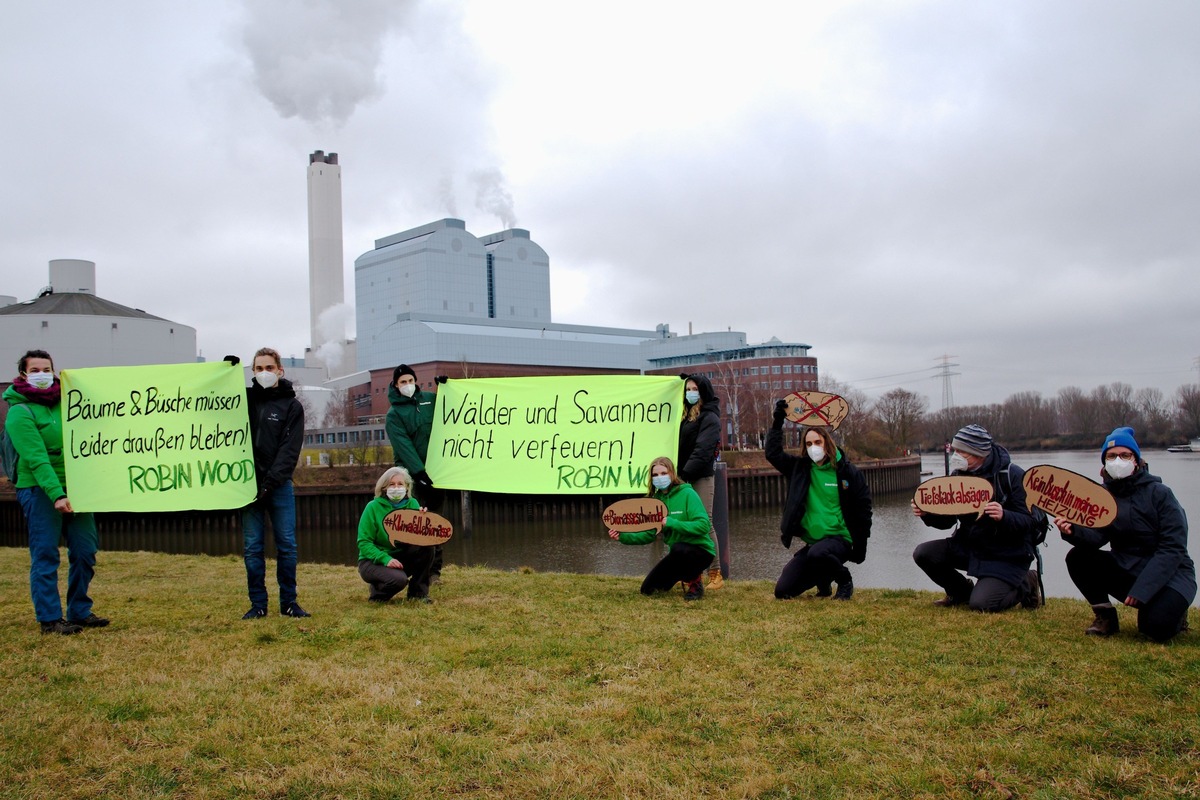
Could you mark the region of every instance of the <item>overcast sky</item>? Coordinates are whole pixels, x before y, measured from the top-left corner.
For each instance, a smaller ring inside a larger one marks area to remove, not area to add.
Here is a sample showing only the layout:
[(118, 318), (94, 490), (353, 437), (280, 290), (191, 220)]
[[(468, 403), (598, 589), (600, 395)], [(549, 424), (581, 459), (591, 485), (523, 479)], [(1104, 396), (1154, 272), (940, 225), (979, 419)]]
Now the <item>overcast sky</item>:
[(635, 2), (338, 0), (165, 2), (10, 3), (0, 30), (0, 135), (5, 157), (0, 205), (0, 293), (30, 299), (48, 282), (47, 261), (64, 257), (96, 261), (98, 295), (197, 328), (198, 347), (209, 360), (270, 344), (298, 356), (308, 344), (306, 169), (311, 150), (337, 151), (342, 164), (347, 300), (353, 302), (353, 261), (383, 236), (452, 215), (476, 235), (522, 226), (550, 255), (554, 321), (602, 326), (745, 331), (751, 343), (777, 338), (811, 345), (823, 372), (876, 396), (897, 385), (922, 393), (940, 408), (939, 356), (952, 355), (956, 404), (997, 402), (1014, 392), (1123, 381), (1168, 392), (1197, 379), (1200, 335), (1200, 3), (1085, 0), (993, 2)]

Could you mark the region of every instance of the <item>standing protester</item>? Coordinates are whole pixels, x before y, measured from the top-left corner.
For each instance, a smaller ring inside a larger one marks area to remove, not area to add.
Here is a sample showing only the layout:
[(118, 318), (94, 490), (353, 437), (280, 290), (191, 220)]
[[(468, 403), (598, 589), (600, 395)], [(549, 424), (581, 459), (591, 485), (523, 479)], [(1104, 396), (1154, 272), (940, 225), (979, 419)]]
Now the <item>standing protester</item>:
[(417, 585), (409, 579), (412, 575), (427, 573), (434, 547), (391, 542), (383, 523), (388, 514), (400, 509), (421, 509), (418, 500), (413, 497), (413, 480), (403, 467), (391, 467), (382, 474), (375, 485), (375, 496), (364, 509), (359, 522), (357, 540), (359, 556), (358, 572), (370, 588), (368, 600), (372, 602), (386, 602), (408, 586), (408, 600), (430, 602), (429, 596), (416, 593)]
[[(27, 523), (30, 554), (30, 587), (35, 613), (43, 634), (75, 634), (86, 628), (107, 627), (109, 620), (92, 614), (92, 601), (87, 592), (95, 570), (98, 537), (93, 514), (75, 512), (67, 496), (62, 432), (61, 387), (50, 354), (42, 350), (30, 350), (19, 359), (17, 376), (3, 396), (10, 406), (4, 427), (18, 458), (16, 474), (10, 476)], [(63, 618), (58, 582), (60, 538), (65, 538), (68, 549), (67, 618)]]
[[(1037, 571), (1030, 569), (1039, 535), (1045, 529), (1045, 514), (1039, 508), (1030, 513), (1026, 506), (1026, 495), (1022, 484), (1024, 470), (1012, 463), (1008, 451), (995, 443), (989, 432), (980, 425), (972, 424), (959, 429), (952, 441), (951, 474), (983, 478), (992, 485), (993, 499), (983, 507), (982, 514), (946, 515), (927, 513), (911, 503), (912, 511), (925, 525), (944, 530), (957, 526), (951, 537), (923, 543), (915, 548), (913, 555), (916, 564), (936, 583), (946, 591), (946, 596), (934, 603), (943, 607), (968, 603), (972, 610), (999, 613), (1020, 603), (1026, 608), (1037, 608), (1042, 602)], [(960, 570), (977, 579), (973, 584)]]
[[(1138, 609), (1138, 628), (1144, 635), (1163, 643), (1187, 628), (1187, 612), (1198, 591), (1194, 564), (1188, 552), (1186, 515), (1170, 488), (1164, 485), (1160, 478), (1149, 473), (1131, 427), (1118, 427), (1105, 439), (1101, 454), (1103, 483), (1117, 501), (1117, 513), (1113, 522), (1103, 529), (1089, 529), (1056, 517), (1055, 523), (1065, 541), (1074, 546), (1065, 557), (1071, 579), (1091, 605), (1096, 616), (1085, 634), (1108, 637), (1119, 632), (1119, 619), (1110, 597), (1121, 599), (1126, 606)], [(1109, 551), (1099, 549), (1107, 543)]]
[[(659, 591), (668, 591), (677, 583), (683, 582), (685, 587), (685, 600), (699, 600), (704, 594), (703, 573), (715, 558), (715, 548), (708, 533), (711, 524), (702, 502), (692, 487), (680, 479), (670, 458), (663, 456), (651, 461), (648, 495), (663, 502), (667, 510), (661, 531), (665, 542), (669, 547), (668, 553), (646, 576), (640, 590), (642, 594), (649, 595)], [(658, 531), (620, 532), (609, 530), (610, 539), (629, 545), (642, 545), (652, 543), (658, 536)]]
[(830, 596), (832, 581), (839, 585), (833, 599), (850, 600), (854, 589), (851, 573), (845, 566), (846, 560), (863, 563), (872, 522), (872, 498), (865, 478), (836, 445), (829, 427), (802, 427), (805, 455), (794, 456), (784, 452), (782, 428), (788, 405), (784, 399), (776, 403), (772, 427), (766, 438), (765, 457), (788, 480), (788, 490), (781, 522), (781, 542), (789, 549), (795, 536), (802, 540), (802, 545), (781, 573), (774, 590), (776, 599), (790, 599), (818, 586), (818, 596)]
[[(444, 493), (434, 485), (425, 469), (425, 465), (434, 415), (436, 394), (419, 390), (414, 370), (405, 363), (394, 368), (392, 383), (388, 393), (390, 408), (386, 416), (386, 430), (394, 453), (394, 464), (405, 468), (412, 476), (415, 492), (426, 508), (435, 513), (441, 513)], [(410, 573), (410, 580), (415, 581), (420, 595), (427, 596), (430, 583), (439, 580), (443, 562), (442, 545), (436, 545), (428, 572), (419, 575)]]
[[(715, 478), (714, 464), (720, 441), (720, 403), (706, 375), (685, 375), (684, 410), (680, 428), (678, 453), (679, 477), (692, 486), (701, 499), (711, 522), (712, 515)], [(723, 587), (719, 556), (715, 565), (708, 570), (707, 590), (717, 590)], [(713, 541), (715, 551), (719, 554), (719, 546), (715, 530), (710, 524), (709, 534)]]
[(278, 351), (263, 347), (256, 352), (252, 364), (253, 379), (247, 391), (249, 416), (257, 483), (257, 498), (242, 511), (244, 556), (251, 607), (244, 615), (243, 620), (266, 617), (268, 600), (265, 584), (265, 539), (266, 517), (270, 516), (277, 554), (277, 575), (281, 615), (293, 617), (311, 616), (297, 602), (296, 574), (297, 570), (296, 516), (292, 477), (300, 456), (304, 432), (304, 412), (290, 381), (286, 380)]

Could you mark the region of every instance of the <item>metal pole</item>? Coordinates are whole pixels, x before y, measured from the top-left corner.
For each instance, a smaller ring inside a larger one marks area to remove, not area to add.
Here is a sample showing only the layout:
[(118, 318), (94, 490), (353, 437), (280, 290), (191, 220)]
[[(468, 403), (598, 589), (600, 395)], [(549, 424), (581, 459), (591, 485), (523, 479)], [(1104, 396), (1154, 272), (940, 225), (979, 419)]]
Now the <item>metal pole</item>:
[(722, 577), (728, 579), (730, 574), (729, 547), (729, 515), (728, 480), (727, 465), (721, 461), (717, 461), (714, 466), (713, 516), (712, 523), (717, 536), (718, 550), (718, 559)]

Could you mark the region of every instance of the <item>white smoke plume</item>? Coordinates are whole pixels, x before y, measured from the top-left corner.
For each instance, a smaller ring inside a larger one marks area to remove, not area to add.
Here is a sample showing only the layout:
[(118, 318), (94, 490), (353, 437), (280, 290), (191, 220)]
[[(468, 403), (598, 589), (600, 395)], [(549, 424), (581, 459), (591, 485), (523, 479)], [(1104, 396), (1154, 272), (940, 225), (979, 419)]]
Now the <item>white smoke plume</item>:
[(379, 72), (385, 38), (404, 21), (411, 3), (400, 0), (308, 0), (294, 3), (287, 0), (255, 0), (246, 3), (246, 22), (242, 38), (252, 62), (256, 86), (283, 118), (299, 117), (310, 123), (344, 124), (359, 105), (382, 95), (383, 83)]
[(517, 220), (513, 205), (513, 198), (507, 187), (506, 179), (500, 169), (493, 167), (472, 172), (471, 180), (476, 190), (476, 207), (493, 215), (500, 219), (505, 229), (516, 227)]
[(318, 317), (318, 334), (321, 341), (314, 344), (314, 352), (320, 362), (325, 365), (330, 375), (335, 375), (340, 367), (345, 356), (346, 331), (348, 322), (354, 318), (354, 309), (346, 303), (341, 303), (323, 310)]

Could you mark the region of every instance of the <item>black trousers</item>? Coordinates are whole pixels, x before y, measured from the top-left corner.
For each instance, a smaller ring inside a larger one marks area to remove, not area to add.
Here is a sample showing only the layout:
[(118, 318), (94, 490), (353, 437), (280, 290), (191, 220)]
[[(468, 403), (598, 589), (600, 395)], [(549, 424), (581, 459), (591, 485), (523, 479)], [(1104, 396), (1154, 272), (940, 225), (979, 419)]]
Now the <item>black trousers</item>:
[[(1138, 577), (1120, 566), (1111, 552), (1088, 547), (1074, 547), (1067, 553), (1066, 562), (1071, 579), (1091, 605), (1109, 604), (1111, 597), (1123, 602)], [(1168, 640), (1179, 633), (1186, 619), (1189, 604), (1184, 596), (1172, 589), (1165, 587), (1149, 599), (1137, 598), (1142, 602), (1138, 607), (1138, 628), (1141, 633), (1160, 642)]]
[(706, 550), (697, 546), (685, 543), (673, 544), (665, 557), (652, 568), (644, 580), (640, 590), (642, 594), (650, 595), (657, 591), (667, 591), (680, 581), (689, 582), (697, 578), (714, 561), (714, 556)]
[(1024, 583), (1015, 586), (1001, 579), (992, 577), (981, 578), (974, 583), (962, 573), (968, 566), (967, 556), (952, 546), (951, 539), (947, 538), (923, 543), (914, 550), (913, 557), (917, 565), (954, 600), (967, 602), (972, 610), (993, 613), (1004, 611), (1016, 605), (1024, 599), (1028, 589)]
[(430, 566), (433, 554), (433, 546), (406, 545), (400, 552), (399, 560), (403, 566), (401, 570), (378, 565), (368, 560), (360, 560), (357, 565), (360, 576), (370, 587), (369, 599), (380, 601), (388, 600), (406, 588), (410, 599), (420, 598), (428, 595)]
[(850, 543), (839, 537), (829, 537), (800, 548), (787, 563), (776, 583), (774, 592), (777, 599), (791, 599), (816, 586), (827, 587), (835, 581), (841, 585), (850, 579), (850, 572), (844, 565), (852, 551)]

